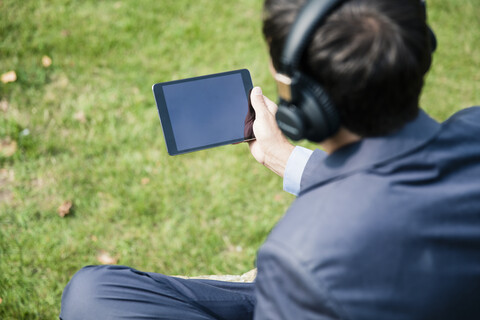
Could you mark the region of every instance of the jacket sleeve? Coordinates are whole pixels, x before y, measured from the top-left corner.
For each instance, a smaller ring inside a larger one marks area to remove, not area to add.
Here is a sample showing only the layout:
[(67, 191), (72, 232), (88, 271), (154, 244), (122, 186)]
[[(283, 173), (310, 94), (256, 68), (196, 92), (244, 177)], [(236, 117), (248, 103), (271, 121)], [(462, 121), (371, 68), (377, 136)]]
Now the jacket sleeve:
[(290, 250), (281, 244), (269, 241), (260, 249), (257, 259), (257, 263), (258, 273), (256, 281), (256, 293), (257, 301), (254, 320), (260, 320), (273, 319), (277, 320), (282, 319), (292, 319), (299, 320), (303, 319), (330, 320), (344, 318), (339, 315), (338, 308), (333, 301), (329, 299), (326, 291), (322, 284), (314, 278), (306, 267), (295, 256), (294, 252)]

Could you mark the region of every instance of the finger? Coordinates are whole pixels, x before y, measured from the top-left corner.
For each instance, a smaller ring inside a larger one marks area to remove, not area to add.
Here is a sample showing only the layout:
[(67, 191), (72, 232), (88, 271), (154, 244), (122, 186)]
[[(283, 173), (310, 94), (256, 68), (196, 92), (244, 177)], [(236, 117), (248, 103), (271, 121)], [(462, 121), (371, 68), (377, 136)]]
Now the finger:
[(266, 103), (268, 109), (271, 113), (275, 115), (278, 109), (278, 108), (277, 104), (269, 99), (268, 97), (264, 96), (264, 99)]
[(269, 111), (264, 97), (262, 91), (260, 87), (254, 87), (251, 92), (250, 99), (251, 97), (251, 103), (254, 110), (257, 115), (257, 116), (262, 115)]

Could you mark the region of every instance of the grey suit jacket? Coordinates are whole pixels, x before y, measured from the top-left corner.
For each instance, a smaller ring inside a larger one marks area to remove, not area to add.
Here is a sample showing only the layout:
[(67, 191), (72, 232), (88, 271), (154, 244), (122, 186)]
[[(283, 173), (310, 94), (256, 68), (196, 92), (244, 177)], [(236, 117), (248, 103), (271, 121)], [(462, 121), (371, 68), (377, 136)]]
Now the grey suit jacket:
[(259, 252), (257, 260), (258, 272), (256, 283), (257, 306), (254, 319), (393, 319), (397, 320), (432, 319), (480, 319), (480, 107), (462, 110), (441, 125), (423, 112), (413, 121), (392, 135), (378, 138), (369, 138), (345, 147), (326, 157), (320, 152), (313, 152), (302, 175), (300, 195), (272, 232)]

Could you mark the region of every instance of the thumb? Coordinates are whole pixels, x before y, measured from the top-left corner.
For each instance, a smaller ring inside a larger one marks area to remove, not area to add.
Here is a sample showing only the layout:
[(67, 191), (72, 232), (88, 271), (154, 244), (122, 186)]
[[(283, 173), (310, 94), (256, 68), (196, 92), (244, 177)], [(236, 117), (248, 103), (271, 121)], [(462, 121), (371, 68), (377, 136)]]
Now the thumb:
[(268, 108), (264, 97), (262, 91), (260, 87), (254, 87), (251, 92), (250, 97), (252, 106), (255, 111), (256, 114), (263, 114), (266, 112), (268, 112)]

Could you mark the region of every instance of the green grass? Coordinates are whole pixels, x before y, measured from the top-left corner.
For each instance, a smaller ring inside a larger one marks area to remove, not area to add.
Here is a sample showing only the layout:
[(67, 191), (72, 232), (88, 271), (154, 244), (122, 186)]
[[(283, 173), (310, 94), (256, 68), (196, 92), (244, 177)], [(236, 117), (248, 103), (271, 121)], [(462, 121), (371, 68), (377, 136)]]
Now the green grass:
[[(55, 319), (59, 312), (62, 290), (72, 275), (84, 265), (97, 264), (97, 252), (104, 250), (117, 257), (120, 263), (143, 270), (172, 274), (240, 274), (252, 268), (257, 250), (293, 198), (281, 190), (282, 180), (253, 161), (246, 145), (227, 146), (175, 157), (167, 155), (151, 89), (152, 83), (242, 68), (250, 69), (255, 84), (261, 85), (268, 96), (275, 97), (275, 88), (268, 72), (268, 55), (260, 33), (261, 3), (255, 0), (227, 1), (200, 0), (196, 1), (177, 0), (145, 1), (0, 0), (0, 74), (14, 69), (18, 77), (16, 82), (0, 85), (0, 99), (8, 103), (8, 111), (0, 111), (0, 141), (14, 140), (19, 148), (11, 157), (0, 154), (0, 319)], [(430, 4), (430, 19), (439, 39), (439, 49), (422, 98), (422, 104), (435, 118), (442, 120), (461, 108), (480, 103), (480, 3), (476, 0), (437, 0)], [(74, 202), (73, 212), (65, 218), (58, 217), (57, 209), (66, 199)], [(40, 61), (44, 55), (51, 57), (54, 63), (46, 69)], [(80, 111), (85, 115), (85, 122), (75, 119)]]

